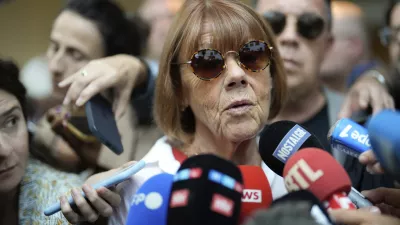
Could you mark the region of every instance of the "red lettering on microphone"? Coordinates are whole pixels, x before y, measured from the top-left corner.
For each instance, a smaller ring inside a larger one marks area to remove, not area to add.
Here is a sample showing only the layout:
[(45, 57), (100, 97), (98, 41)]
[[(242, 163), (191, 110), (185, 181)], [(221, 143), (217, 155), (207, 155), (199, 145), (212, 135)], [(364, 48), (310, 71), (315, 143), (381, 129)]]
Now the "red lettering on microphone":
[(257, 203), (261, 203), (262, 201), (262, 195), (261, 190), (253, 189), (244, 189), (243, 191), (242, 198), (242, 202), (248, 202)]

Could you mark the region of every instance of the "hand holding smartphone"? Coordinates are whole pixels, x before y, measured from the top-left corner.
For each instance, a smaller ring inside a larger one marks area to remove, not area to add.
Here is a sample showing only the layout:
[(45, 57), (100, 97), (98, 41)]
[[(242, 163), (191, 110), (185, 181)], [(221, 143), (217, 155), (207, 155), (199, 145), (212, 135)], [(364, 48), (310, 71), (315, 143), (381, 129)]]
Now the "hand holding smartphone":
[[(120, 170), (114, 175), (108, 178), (93, 185), (91, 186), (95, 189), (97, 189), (101, 187), (108, 187), (106, 188), (113, 186), (126, 180), (130, 177), (138, 172), (145, 167), (146, 163), (146, 162), (142, 160), (138, 162)], [(50, 216), (60, 211), (61, 207), (60, 203), (55, 203), (43, 211), (46, 216)], [(68, 197), (68, 203), (72, 206), (76, 205), (72, 197)], [(89, 201), (86, 197), (84, 193), (82, 191), (82, 196), (86, 198), (86, 201)]]

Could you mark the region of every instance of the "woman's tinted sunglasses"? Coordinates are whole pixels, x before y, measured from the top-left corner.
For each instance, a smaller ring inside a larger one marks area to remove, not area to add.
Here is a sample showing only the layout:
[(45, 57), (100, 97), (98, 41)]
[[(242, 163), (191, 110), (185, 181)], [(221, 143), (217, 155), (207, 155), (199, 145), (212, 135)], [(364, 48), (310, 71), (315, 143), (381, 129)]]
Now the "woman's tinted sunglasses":
[[(200, 79), (209, 81), (219, 76), (226, 67), (226, 63), (224, 57), (218, 50), (212, 49), (203, 49), (194, 53), (191, 58), (190, 61), (182, 63), (171, 63), (174, 65), (190, 64), (192, 68), (194, 74)], [(264, 70), (270, 63), (272, 55), (272, 49), (266, 42), (262, 41), (251, 41), (246, 43), (240, 48), (238, 52), (234, 51), (228, 51), (225, 55), (233, 53), (237, 56), (239, 65), (248, 70), (254, 72), (258, 72)]]

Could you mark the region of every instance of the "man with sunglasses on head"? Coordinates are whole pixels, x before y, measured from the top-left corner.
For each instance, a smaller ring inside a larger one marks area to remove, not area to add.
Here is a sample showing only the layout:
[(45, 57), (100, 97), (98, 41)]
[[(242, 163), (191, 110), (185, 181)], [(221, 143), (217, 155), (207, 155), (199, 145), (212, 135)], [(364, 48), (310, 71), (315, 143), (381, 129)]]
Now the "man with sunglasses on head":
[[(371, 96), (375, 89), (381, 90), (378, 100), (390, 96), (387, 91), (375, 76), (363, 76), (356, 81), (346, 98), (338, 94), (330, 92), (322, 86), (319, 77), (320, 68), (325, 57), (334, 40), (331, 31), (331, 5), (330, 0), (257, 0), (256, 5), (257, 11), (263, 15), (270, 24), (276, 35), (278, 48), (284, 63), (289, 91), (288, 102), (272, 122), (282, 120), (291, 120), (303, 125), (310, 131), (315, 134), (322, 143), (325, 149), (335, 156), (337, 160), (343, 164), (348, 157), (340, 152), (331, 152), (327, 138), (328, 130), (337, 121), (342, 104), (345, 103), (341, 116), (350, 117), (352, 113), (366, 108), (370, 104), (374, 111), (378, 111), (383, 108), (391, 108), (391, 105), (383, 105), (375, 98)], [(355, 171), (347, 170), (355, 184), (362, 183), (363, 171)], [(377, 186), (393, 186), (392, 182), (378, 182), (366, 188), (373, 188)], [(359, 188), (363, 189), (360, 184)]]

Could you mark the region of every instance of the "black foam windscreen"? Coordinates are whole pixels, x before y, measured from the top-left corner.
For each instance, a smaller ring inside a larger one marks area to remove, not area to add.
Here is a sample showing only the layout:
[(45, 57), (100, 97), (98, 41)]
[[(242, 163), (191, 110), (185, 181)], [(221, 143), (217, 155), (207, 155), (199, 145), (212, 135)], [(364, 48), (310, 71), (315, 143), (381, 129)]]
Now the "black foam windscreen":
[(309, 191), (305, 190), (301, 190), (293, 192), (292, 192), (272, 202), (270, 208), (273, 208), (279, 205), (286, 203), (293, 204), (296, 202), (303, 202), (307, 203), (307, 211), (318, 224), (328, 224), (326, 225), (334, 224), (331, 219), (328, 213), (323, 205), (316, 196)]
[(278, 175), (282, 176), (283, 170), (287, 159), (296, 152), (300, 149), (310, 147), (312, 147), (324, 149), (322, 144), (317, 138), (317, 137), (308, 131), (303, 127), (296, 123), (291, 121), (279, 121), (266, 126), (263, 130), (260, 135), (259, 146), (259, 152), (264, 163), (272, 170)]
[(184, 161), (174, 177), (174, 181), (172, 185), (167, 216), (167, 225), (217, 225), (221, 224), (228, 225), (236, 225), (239, 219), (243, 186), (243, 179), (239, 168), (231, 162), (223, 159), (214, 155), (207, 154), (191, 157)]

